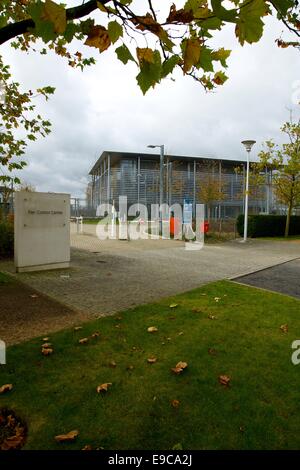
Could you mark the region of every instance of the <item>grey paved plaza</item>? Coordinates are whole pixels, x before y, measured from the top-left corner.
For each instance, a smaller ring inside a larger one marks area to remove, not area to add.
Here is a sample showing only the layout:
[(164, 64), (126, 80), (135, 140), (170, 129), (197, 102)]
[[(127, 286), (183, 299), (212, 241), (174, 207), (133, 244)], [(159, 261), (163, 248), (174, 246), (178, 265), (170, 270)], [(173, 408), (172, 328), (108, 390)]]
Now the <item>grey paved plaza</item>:
[[(281, 242), (250, 240), (246, 245), (237, 240), (214, 245), (205, 245), (201, 251), (185, 251), (183, 242), (168, 240), (144, 240), (132, 241), (110, 240), (101, 241), (94, 235), (95, 227), (85, 228), (85, 234), (76, 234), (73, 227), (71, 236), (72, 254), (71, 268), (65, 270), (18, 274), (17, 279), (83, 313), (88, 317), (104, 315), (188, 290), (216, 280), (232, 278), (298, 258), (300, 257), (300, 241)], [(13, 263), (1, 263), (0, 270), (13, 271)]]

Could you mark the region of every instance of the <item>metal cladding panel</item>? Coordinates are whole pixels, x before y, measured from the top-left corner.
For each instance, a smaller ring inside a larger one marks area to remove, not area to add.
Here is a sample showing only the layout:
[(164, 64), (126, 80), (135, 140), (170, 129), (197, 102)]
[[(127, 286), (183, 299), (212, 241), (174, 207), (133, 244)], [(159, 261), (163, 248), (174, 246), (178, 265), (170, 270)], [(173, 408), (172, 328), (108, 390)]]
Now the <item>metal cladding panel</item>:
[[(226, 197), (221, 201), (216, 201), (213, 205), (217, 208), (221, 206), (228, 209), (228, 213), (236, 215), (242, 211), (243, 207), (244, 181), (244, 174), (235, 172), (236, 162), (228, 162), (224, 165), (218, 161), (208, 161), (196, 162), (188, 160), (179, 160), (171, 161), (166, 158), (164, 168), (164, 201), (170, 205), (177, 203), (182, 205), (187, 198), (194, 203), (201, 203), (201, 186), (210, 178), (216, 181), (222, 181), (223, 192)], [(119, 196), (127, 196), (128, 205), (141, 203), (148, 206), (159, 203), (159, 160), (135, 157), (125, 157), (115, 160), (111, 166), (106, 161), (98, 168), (93, 181), (93, 202), (96, 206), (102, 203), (114, 203), (117, 210)], [(266, 209), (266, 185), (262, 185), (260, 192), (260, 197), (249, 197), (249, 205), (252, 210), (258, 211)]]

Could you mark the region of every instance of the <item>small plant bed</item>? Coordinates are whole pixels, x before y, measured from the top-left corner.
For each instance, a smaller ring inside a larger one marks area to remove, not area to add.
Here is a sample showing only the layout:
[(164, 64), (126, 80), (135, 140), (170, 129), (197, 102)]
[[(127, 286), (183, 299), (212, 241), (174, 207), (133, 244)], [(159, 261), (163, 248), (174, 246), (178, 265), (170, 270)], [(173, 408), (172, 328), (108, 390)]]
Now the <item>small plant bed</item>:
[(0, 260), (3, 259), (10, 258), (13, 256), (14, 248), (14, 227), (12, 221), (9, 219), (0, 219)]
[(213, 244), (222, 243), (232, 240), (234, 240), (236, 237), (234, 233), (226, 233), (220, 232), (222, 233), (216, 232), (210, 232), (206, 234), (205, 235), (205, 243), (209, 244)]
[(274, 241), (285, 241), (289, 242), (292, 241), (300, 241), (300, 235), (296, 235), (294, 236), (290, 236), (286, 237), (282, 236), (278, 237), (260, 237), (259, 240)]
[(0, 411), (0, 450), (14, 450), (21, 449), (24, 445), (26, 441), (27, 431), (27, 426), (25, 422), (15, 414), (14, 410), (2, 408)]
[(12, 389), (0, 395), (0, 406), (16, 410), (25, 417), (28, 427), (28, 435), (24, 449), (174, 449), (296, 449), (300, 447), (299, 368), (291, 363), (291, 343), (300, 336), (300, 302), (295, 299), (226, 281), (222, 281), (176, 296), (86, 323), (10, 347), (7, 351), (7, 365), (0, 367), (0, 386), (11, 383)]

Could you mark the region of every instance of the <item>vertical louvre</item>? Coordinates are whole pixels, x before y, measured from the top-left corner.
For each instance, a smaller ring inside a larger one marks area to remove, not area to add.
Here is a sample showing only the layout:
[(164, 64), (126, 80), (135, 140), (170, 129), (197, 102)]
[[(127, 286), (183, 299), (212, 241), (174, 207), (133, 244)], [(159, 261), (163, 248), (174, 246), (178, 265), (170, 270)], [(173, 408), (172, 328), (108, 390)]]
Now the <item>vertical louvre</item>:
[[(172, 161), (172, 157), (167, 157), (164, 167), (164, 202), (170, 204), (183, 204), (187, 198), (190, 202), (202, 203), (199, 193), (202, 185), (210, 178), (222, 182), (224, 197), (221, 201), (214, 201), (212, 213), (212, 217), (235, 217), (243, 211), (244, 189), (244, 174), (235, 172), (235, 164), (230, 162), (206, 161), (199, 162), (179, 160)], [(145, 156), (137, 157), (127, 157), (116, 159), (112, 165), (108, 167), (108, 160), (101, 162), (98, 168), (93, 173), (93, 180), (92, 185), (93, 189), (92, 200), (95, 208), (100, 203), (114, 203), (117, 210), (119, 196), (127, 196), (128, 205), (137, 204), (144, 204), (150, 209), (151, 204), (159, 204), (159, 160), (149, 159)], [(267, 210), (267, 194), (269, 190), (269, 207), (273, 208), (275, 203), (271, 189), (268, 190), (267, 185), (261, 185), (258, 198), (249, 197), (249, 210), (256, 213)], [(110, 185), (107, 179), (110, 174)]]

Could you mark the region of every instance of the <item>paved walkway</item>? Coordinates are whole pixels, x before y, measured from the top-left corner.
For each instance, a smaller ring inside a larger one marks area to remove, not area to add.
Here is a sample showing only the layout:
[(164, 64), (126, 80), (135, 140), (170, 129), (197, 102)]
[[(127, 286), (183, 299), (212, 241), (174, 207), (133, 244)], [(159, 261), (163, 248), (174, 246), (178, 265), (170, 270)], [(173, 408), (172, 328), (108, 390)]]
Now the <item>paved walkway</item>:
[(241, 283), (274, 291), (292, 296), (300, 299), (300, 259), (292, 261), (270, 268), (242, 277), (235, 279), (237, 281)]
[[(72, 247), (72, 260), (70, 269), (35, 273), (24, 273), (16, 275), (18, 279), (32, 287), (62, 302), (68, 306), (85, 314), (86, 317), (104, 315), (188, 290), (212, 281), (235, 277), (300, 257), (300, 241), (280, 242), (252, 240), (245, 244), (235, 241), (214, 245), (205, 245), (201, 251), (185, 251), (183, 242), (167, 240), (147, 240), (129, 241), (111, 240), (101, 241), (92, 235), (78, 235), (73, 233), (71, 237)], [(11, 263), (0, 263), (0, 270), (14, 271)]]

